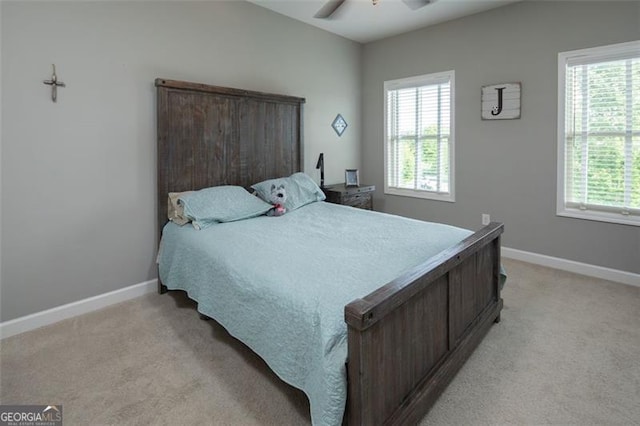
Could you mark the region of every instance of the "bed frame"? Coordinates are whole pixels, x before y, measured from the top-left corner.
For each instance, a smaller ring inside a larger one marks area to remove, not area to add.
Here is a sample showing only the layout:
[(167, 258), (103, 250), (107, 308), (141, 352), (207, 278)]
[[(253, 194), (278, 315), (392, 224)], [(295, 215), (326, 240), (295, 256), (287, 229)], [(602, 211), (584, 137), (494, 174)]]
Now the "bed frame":
[[(344, 317), (348, 327), (348, 394), (345, 421), (350, 425), (415, 424), (423, 417), (494, 323), (499, 321), (503, 302), (500, 296), (500, 237), (503, 231), (503, 224), (491, 223), (453, 247), (432, 258), (370, 294), (347, 304)], [(302, 119), (304, 99), (293, 97), (156, 78), (158, 117), (158, 222), (159, 236), (167, 218), (167, 194), (224, 184), (248, 187), (252, 184), (267, 179), (286, 176), (303, 169)], [(158, 291), (163, 294), (168, 289), (158, 280)]]

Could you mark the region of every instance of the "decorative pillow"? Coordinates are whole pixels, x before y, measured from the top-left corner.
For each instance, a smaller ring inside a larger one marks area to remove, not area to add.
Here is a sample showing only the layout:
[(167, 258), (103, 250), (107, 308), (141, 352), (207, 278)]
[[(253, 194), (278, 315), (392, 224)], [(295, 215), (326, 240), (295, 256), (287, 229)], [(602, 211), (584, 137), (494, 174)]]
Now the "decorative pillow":
[(184, 215), (190, 220), (196, 229), (202, 229), (220, 222), (230, 222), (255, 217), (266, 213), (272, 206), (259, 198), (252, 195), (243, 188), (239, 186), (218, 186), (200, 190), (179, 198), (180, 203), (184, 206)]
[(179, 202), (179, 198), (190, 194), (195, 191), (186, 191), (184, 192), (172, 192), (168, 194), (168, 209), (167, 211), (169, 220), (177, 224), (182, 226), (190, 221), (184, 214), (184, 210), (183, 205)]
[(306, 205), (317, 201), (321, 201), (325, 199), (325, 195), (315, 182), (309, 176), (302, 172), (298, 172), (288, 177), (267, 180), (250, 186), (257, 192), (259, 197), (268, 202), (271, 196), (271, 189), (273, 184), (277, 187), (283, 186), (287, 196), (284, 205), (287, 211), (291, 211)]

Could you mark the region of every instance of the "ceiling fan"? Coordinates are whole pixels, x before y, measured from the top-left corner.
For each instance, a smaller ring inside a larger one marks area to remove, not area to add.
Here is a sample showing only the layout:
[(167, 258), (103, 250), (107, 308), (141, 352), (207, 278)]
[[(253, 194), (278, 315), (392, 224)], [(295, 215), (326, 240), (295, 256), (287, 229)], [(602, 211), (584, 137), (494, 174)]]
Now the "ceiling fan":
[[(328, 0), (322, 7), (314, 16), (314, 18), (323, 19), (329, 18), (332, 14), (336, 12), (337, 10), (346, 0)], [(436, 0), (401, 0), (412, 10), (416, 10), (422, 7), (434, 2)], [(372, 4), (375, 5), (380, 1), (378, 0), (372, 0)]]

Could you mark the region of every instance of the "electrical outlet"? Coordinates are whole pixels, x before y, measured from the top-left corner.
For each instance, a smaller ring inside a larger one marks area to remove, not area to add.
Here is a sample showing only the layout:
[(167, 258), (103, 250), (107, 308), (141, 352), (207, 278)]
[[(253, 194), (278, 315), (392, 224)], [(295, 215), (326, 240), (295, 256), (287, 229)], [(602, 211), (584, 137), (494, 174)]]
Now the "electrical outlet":
[(490, 215), (488, 214), (482, 214), (482, 225), (488, 225), (490, 222)]

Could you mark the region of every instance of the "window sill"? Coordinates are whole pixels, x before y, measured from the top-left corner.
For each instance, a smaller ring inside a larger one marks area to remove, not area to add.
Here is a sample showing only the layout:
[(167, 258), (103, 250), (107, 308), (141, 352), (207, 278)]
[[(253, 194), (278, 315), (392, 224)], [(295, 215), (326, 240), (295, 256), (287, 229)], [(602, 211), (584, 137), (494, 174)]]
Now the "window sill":
[(621, 214), (590, 211), (585, 211), (577, 209), (562, 209), (557, 211), (557, 216), (567, 217), (595, 221), (627, 225), (636, 226), (640, 226), (640, 217), (634, 216), (626, 216)]
[(406, 189), (393, 188), (385, 187), (384, 192), (385, 194), (394, 195), (417, 198), (434, 200), (439, 201), (451, 202), (455, 202), (455, 198), (453, 194), (447, 193), (440, 193), (425, 191)]

